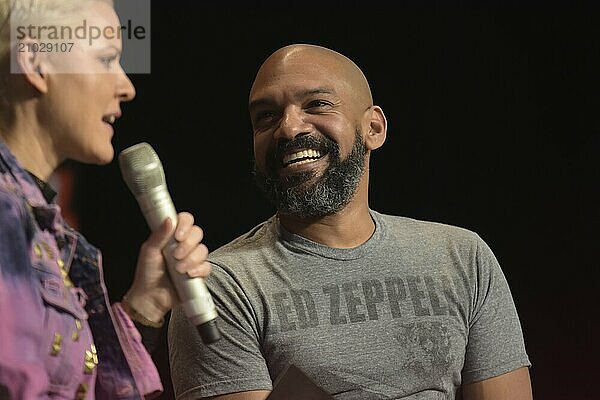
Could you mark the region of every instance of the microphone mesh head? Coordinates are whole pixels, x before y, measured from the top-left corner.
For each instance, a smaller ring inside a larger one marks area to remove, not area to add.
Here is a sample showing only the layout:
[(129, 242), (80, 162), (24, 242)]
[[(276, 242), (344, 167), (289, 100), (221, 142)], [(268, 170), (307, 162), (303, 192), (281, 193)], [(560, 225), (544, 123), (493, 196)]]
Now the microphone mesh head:
[(148, 143), (142, 142), (126, 149), (121, 152), (119, 156), (119, 164), (123, 178), (132, 193), (136, 196), (146, 193), (157, 187), (166, 185), (164, 171), (161, 162), (153, 148)]

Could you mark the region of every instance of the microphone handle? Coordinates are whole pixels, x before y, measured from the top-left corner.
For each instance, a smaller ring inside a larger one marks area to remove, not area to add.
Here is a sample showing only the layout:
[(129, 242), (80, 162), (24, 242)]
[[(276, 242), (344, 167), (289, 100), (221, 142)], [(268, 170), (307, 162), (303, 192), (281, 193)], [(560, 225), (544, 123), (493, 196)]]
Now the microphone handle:
[[(172, 250), (178, 245), (173, 236), (163, 250), (168, 272), (179, 297), (185, 314), (190, 321), (197, 327), (205, 343), (212, 343), (221, 337), (216, 325), (217, 312), (211, 296), (202, 278), (192, 278), (175, 270), (177, 261), (172, 255)], [(170, 218), (174, 226), (177, 222), (177, 214), (169, 193), (165, 186), (161, 186), (135, 197), (148, 224), (152, 231), (156, 230), (166, 218)]]

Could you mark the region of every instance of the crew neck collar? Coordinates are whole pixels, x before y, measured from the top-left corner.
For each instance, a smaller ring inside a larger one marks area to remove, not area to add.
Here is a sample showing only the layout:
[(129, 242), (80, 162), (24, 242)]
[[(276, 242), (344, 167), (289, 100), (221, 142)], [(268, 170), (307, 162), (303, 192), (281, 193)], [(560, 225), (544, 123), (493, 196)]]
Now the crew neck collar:
[(273, 216), (273, 225), (280, 240), (283, 245), (291, 249), (298, 250), (308, 253), (336, 260), (351, 260), (361, 258), (375, 250), (377, 246), (381, 243), (385, 233), (385, 227), (380, 214), (372, 210), (368, 210), (371, 216), (375, 225), (375, 231), (368, 240), (361, 244), (353, 248), (333, 248), (313, 241), (297, 234), (292, 233), (285, 229), (277, 216)]

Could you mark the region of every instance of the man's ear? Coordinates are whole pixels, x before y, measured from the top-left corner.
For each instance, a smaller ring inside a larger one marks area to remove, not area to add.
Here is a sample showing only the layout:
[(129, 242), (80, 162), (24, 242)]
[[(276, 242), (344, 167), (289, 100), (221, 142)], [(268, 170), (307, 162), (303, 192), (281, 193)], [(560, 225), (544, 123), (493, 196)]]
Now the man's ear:
[(372, 151), (382, 146), (386, 139), (387, 127), (387, 120), (380, 106), (372, 106), (366, 113), (370, 113), (368, 122), (369, 124), (367, 132), (364, 136), (365, 143), (368, 149)]
[(46, 53), (39, 51), (40, 47), (38, 41), (30, 38), (24, 38), (18, 42), (15, 51), (15, 61), (20, 73), (24, 76), (25, 80), (31, 84), (36, 90), (42, 93), (46, 93), (48, 89), (47, 75), (46, 70)]

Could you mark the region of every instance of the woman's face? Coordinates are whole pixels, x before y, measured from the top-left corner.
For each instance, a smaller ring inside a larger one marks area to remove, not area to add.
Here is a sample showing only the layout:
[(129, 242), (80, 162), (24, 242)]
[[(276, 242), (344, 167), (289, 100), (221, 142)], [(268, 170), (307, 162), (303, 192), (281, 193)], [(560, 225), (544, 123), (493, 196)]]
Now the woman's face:
[[(70, 52), (49, 54), (46, 64), (47, 78), (47, 90), (40, 100), (40, 116), (44, 125), (48, 127), (56, 154), (59, 159), (71, 159), (85, 163), (106, 164), (112, 160), (114, 152), (111, 142), (114, 131), (111, 123), (121, 115), (120, 102), (134, 99), (135, 89), (120, 65), (121, 39), (114, 35), (104, 35), (90, 42), (89, 38), (71, 40), (74, 44)], [(81, 25), (85, 19), (88, 27), (97, 27), (102, 30), (106, 27), (119, 27), (118, 17), (111, 6), (101, 1), (92, 1), (75, 20), (75, 25)]]

